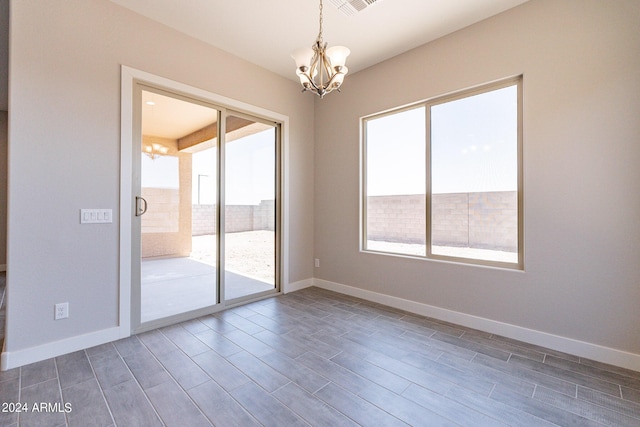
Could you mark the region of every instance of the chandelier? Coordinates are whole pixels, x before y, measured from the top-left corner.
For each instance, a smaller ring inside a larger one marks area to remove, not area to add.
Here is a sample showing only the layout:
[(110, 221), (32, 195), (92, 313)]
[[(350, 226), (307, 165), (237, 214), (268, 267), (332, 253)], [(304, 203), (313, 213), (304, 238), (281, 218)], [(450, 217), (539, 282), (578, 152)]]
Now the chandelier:
[(350, 54), (350, 50), (343, 46), (334, 46), (327, 49), (327, 44), (323, 40), (323, 5), (322, 0), (320, 0), (319, 11), (319, 32), (316, 40), (313, 46), (309, 48), (300, 48), (293, 52), (291, 56), (296, 61), (296, 72), (303, 87), (303, 91), (312, 91), (321, 98), (326, 94), (334, 90), (340, 91), (340, 87), (349, 69), (345, 66), (347, 56)]
[(167, 155), (168, 151), (168, 148), (157, 143), (146, 144), (143, 149), (143, 153), (150, 157), (153, 160), (161, 156)]

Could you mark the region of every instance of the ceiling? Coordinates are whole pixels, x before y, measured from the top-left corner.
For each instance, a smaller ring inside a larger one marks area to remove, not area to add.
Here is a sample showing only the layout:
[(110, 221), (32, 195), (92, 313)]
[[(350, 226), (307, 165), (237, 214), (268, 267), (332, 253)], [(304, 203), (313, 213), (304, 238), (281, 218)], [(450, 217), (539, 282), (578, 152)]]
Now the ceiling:
[[(297, 81), (295, 65), (289, 54), (297, 48), (311, 46), (317, 37), (319, 24), (319, 0), (188, 0), (110, 0), (113, 2), (283, 76)], [(351, 74), (428, 42), (526, 2), (526, 0), (356, 0), (362, 4), (373, 3), (361, 11), (346, 17), (335, 5), (352, 0), (324, 0), (324, 17), (323, 30), (324, 40), (330, 45), (344, 45), (352, 50), (347, 62)]]
[(163, 95), (142, 90), (142, 134), (152, 136), (167, 138), (176, 140), (216, 122), (217, 122), (217, 110), (194, 103)]
[[(146, 144), (143, 139), (143, 149), (153, 143), (159, 143), (164, 146), (166, 142), (158, 139), (171, 140), (177, 144), (180, 151), (193, 153), (214, 146), (217, 132), (217, 128), (213, 131), (209, 128), (216, 125), (218, 118), (218, 110), (194, 102), (145, 90), (142, 90), (141, 114), (141, 129), (143, 138), (150, 138)], [(225, 119), (225, 142), (229, 142), (273, 128), (273, 126), (230, 115)]]

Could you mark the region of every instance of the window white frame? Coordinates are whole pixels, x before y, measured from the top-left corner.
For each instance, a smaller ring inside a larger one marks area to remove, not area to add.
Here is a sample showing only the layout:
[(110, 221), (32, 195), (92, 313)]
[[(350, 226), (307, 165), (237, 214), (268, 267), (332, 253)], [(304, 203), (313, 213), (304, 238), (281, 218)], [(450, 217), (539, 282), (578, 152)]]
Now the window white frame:
[[(516, 76), (429, 99), (394, 109), (362, 117), (360, 121), (361, 137), (360, 169), (361, 173), (360, 228), (360, 251), (365, 252), (396, 256), (426, 259), (522, 270), (524, 269), (524, 228), (523, 193), (523, 151), (522, 147), (523, 135), (523, 80), (522, 76)], [(515, 87), (517, 92), (517, 238), (517, 262), (498, 261), (437, 254), (432, 253), (432, 213), (433, 209), (431, 165), (431, 108), (438, 105), (509, 87)], [(367, 166), (367, 125), (369, 121), (415, 109), (425, 107), (425, 166), (426, 170), (425, 183), (425, 208), (426, 212), (425, 237), (426, 252), (425, 256), (372, 249), (368, 248), (367, 177), (368, 173)]]

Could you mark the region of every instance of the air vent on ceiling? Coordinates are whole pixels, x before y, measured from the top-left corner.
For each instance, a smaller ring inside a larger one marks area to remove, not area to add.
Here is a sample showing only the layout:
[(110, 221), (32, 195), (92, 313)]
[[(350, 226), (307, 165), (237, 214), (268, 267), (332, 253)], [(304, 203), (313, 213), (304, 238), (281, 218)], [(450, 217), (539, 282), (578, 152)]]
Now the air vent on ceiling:
[(346, 15), (350, 16), (365, 9), (380, 0), (330, 0), (340, 11)]

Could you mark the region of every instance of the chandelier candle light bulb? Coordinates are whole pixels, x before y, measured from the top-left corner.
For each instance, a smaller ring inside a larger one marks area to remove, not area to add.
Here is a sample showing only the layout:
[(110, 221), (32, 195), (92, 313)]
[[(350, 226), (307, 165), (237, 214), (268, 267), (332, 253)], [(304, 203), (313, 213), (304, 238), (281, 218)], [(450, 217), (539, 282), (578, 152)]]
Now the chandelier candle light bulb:
[(155, 143), (153, 143), (145, 146), (143, 152), (153, 160), (154, 160), (160, 156), (165, 155), (167, 155), (168, 151), (168, 148), (159, 144)]
[(303, 87), (303, 92), (308, 90), (312, 91), (321, 98), (326, 94), (334, 90), (340, 91), (340, 87), (344, 81), (344, 77), (347, 73), (346, 60), (350, 53), (349, 49), (343, 46), (334, 46), (327, 49), (327, 44), (323, 40), (322, 28), (323, 20), (323, 7), (322, 0), (320, 0), (320, 7), (319, 34), (313, 46), (309, 48), (301, 48), (294, 51), (291, 56), (296, 63), (296, 72)]

